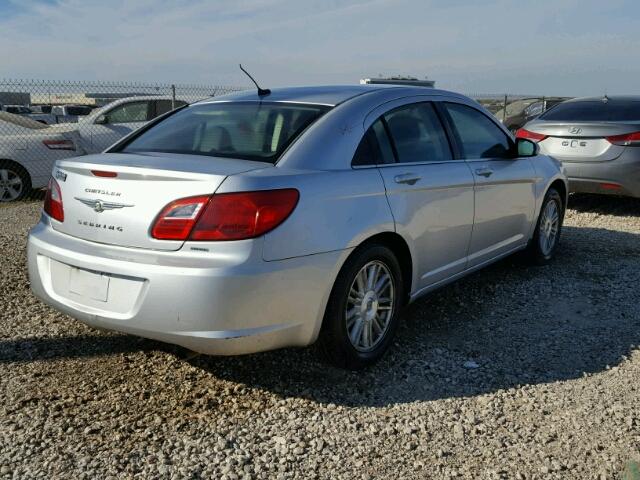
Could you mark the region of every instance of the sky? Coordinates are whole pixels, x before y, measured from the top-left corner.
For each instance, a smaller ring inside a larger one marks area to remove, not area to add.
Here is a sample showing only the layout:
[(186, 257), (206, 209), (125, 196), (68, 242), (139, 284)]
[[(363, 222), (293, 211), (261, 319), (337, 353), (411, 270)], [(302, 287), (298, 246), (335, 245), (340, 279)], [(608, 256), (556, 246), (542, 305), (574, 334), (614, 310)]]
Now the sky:
[(636, 0), (544, 0), (533, 1), (482, 0), (183, 0), (0, 0), (0, 78), (22, 79), (159, 82), (243, 86), (250, 85), (237, 66), (241, 62), (264, 87), (356, 83), (362, 78), (381, 75), (409, 75), (433, 79), (439, 87), (470, 94), (476, 93), (556, 95), (640, 94), (640, 3)]

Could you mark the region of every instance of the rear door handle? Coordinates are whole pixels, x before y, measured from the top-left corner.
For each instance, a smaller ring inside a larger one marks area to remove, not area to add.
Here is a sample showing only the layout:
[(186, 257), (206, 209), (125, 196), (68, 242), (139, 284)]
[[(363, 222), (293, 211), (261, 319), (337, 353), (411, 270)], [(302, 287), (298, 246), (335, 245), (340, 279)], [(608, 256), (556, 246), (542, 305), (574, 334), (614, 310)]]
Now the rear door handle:
[(483, 167), (475, 170), (475, 173), (480, 176), (487, 177), (491, 176), (493, 174), (493, 170), (491, 168), (487, 167)]
[(404, 184), (413, 185), (421, 179), (421, 176), (411, 173), (408, 173), (404, 174), (398, 175), (394, 177), (394, 181), (399, 184)]

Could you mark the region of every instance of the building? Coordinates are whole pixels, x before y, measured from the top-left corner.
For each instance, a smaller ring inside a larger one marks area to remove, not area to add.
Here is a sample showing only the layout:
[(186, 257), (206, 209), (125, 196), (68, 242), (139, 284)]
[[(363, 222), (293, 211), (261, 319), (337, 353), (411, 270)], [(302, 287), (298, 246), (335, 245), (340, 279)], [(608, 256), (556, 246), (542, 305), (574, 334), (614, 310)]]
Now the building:
[(19, 92), (0, 92), (0, 105), (19, 105), (28, 106), (31, 101), (31, 96), (29, 93)]
[(425, 87), (434, 88), (435, 86), (435, 81), (427, 79), (421, 80), (415, 77), (405, 76), (394, 76), (390, 77), (386, 77), (364, 78), (360, 80), (360, 84), (389, 84), (398, 85), (421, 86)]

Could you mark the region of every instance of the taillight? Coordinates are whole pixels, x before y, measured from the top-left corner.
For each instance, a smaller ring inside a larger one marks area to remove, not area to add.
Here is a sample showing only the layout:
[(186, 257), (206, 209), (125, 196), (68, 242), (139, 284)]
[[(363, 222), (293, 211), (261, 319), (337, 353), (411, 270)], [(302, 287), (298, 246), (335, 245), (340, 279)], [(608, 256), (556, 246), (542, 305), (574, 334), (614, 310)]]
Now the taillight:
[(623, 146), (636, 146), (640, 145), (640, 132), (634, 132), (632, 133), (605, 137), (607, 141), (613, 144)]
[(536, 142), (538, 142), (542, 141), (547, 138), (547, 135), (545, 135), (534, 132), (529, 131), (523, 128), (521, 128), (516, 131), (516, 138), (522, 138), (530, 140)]
[(46, 139), (41, 142), (47, 147), (52, 150), (76, 150), (74, 143), (70, 140), (56, 140)]
[(275, 190), (216, 194), (210, 197), (203, 196), (180, 199), (169, 204), (161, 211), (153, 225), (151, 233), (152, 237), (159, 239), (172, 240), (222, 241), (248, 239), (260, 236), (272, 230), (282, 223), (291, 214), (298, 202), (299, 194), (294, 188)]
[(164, 240), (186, 240), (188, 237), (205, 205), (209, 202), (211, 196), (197, 196), (177, 200), (172, 202), (163, 208), (157, 217), (153, 225), (151, 232), (153, 238)]
[(91, 173), (95, 176), (99, 177), (114, 178), (118, 176), (117, 172), (108, 171), (96, 170), (91, 170)]
[(44, 211), (52, 218), (60, 222), (64, 222), (64, 215), (63, 202), (60, 187), (55, 178), (50, 178), (44, 201)]

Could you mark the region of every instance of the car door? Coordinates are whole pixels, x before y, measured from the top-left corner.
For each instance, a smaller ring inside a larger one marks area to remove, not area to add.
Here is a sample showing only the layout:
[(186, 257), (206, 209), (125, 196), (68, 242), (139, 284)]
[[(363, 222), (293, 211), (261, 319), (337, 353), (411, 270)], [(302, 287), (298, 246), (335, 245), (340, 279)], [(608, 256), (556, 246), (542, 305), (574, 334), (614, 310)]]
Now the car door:
[(451, 126), (462, 158), (468, 163), (474, 176), (475, 186), (475, 207), (474, 223), (469, 252), (469, 267), (474, 267), (520, 247), (527, 242), (535, 207), (535, 172), (529, 158), (519, 158), (514, 155), (515, 149), (512, 139), (487, 115), (478, 109), (470, 105), (452, 102), (443, 102), (442, 107)]
[(470, 241), (473, 219), (473, 177), (466, 162), (454, 159), (450, 143), (438, 113), (432, 102), (414, 101), (404, 104), (383, 112), (378, 111), (379, 117), (372, 126), (385, 160), (377, 166), (383, 179), (397, 231), (408, 241), (414, 262), (413, 293), (442, 281), (464, 270), (467, 262), (466, 256)]
[(91, 145), (91, 153), (98, 153), (103, 151), (134, 130), (142, 126), (153, 117), (153, 101), (133, 101), (115, 106), (98, 117), (90, 127)]

